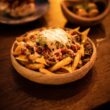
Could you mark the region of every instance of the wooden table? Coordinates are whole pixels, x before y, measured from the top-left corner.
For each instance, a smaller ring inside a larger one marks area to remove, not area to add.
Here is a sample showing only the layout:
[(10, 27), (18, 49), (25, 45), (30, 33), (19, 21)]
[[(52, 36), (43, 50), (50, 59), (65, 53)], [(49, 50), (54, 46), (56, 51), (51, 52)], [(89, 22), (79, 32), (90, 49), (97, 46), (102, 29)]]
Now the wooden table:
[[(53, 26), (68, 27), (72, 28), (77, 27), (72, 24), (68, 23), (61, 12), (60, 6), (59, 4), (61, 0), (50, 0), (50, 7), (48, 13), (42, 18), (34, 22), (27, 24), (23, 25), (13, 26), (4, 25), (0, 24), (0, 110), (90, 110), (100, 105), (109, 101), (110, 101), (110, 14), (103, 20), (102, 24), (96, 25), (98, 26), (91, 27), (90, 38), (92, 38), (97, 46), (97, 58), (96, 62), (94, 66), (85, 77), (80, 80), (77, 81), (66, 85), (58, 86), (48, 86), (44, 85), (36, 84), (25, 79), (19, 75), (18, 74), (14, 69), (11, 64), (10, 57), (10, 49), (15, 38), (16, 37), (22, 34), (27, 31), (44, 26)], [(81, 27), (81, 31), (85, 28)]]

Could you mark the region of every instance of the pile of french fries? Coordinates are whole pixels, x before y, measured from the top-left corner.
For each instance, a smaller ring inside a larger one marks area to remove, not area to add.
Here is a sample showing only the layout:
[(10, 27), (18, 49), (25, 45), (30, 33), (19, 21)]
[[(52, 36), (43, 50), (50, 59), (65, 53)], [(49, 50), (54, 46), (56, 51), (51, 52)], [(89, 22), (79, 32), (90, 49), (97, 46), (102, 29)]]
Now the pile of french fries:
[[(87, 39), (87, 35), (88, 35), (90, 29), (88, 29), (86, 30), (81, 33), (82, 35), (82, 41), (80, 45), (80, 48), (77, 52), (74, 58), (74, 59), (69, 56), (65, 58), (53, 65), (47, 69), (46, 66), (47, 65), (46, 60), (43, 55), (41, 58), (40, 56), (40, 58), (36, 55), (35, 59), (37, 63), (28, 63), (28, 61), (26, 57), (27, 56), (20, 55), (16, 57), (15, 57), (17, 61), (18, 61), (26, 67), (32, 70), (35, 70), (41, 72), (41, 73), (49, 75), (57, 73), (60, 69), (62, 69), (68, 71), (68, 73), (72, 73), (75, 69), (76, 70), (79, 63), (80, 61), (81, 63), (81, 57), (85, 56), (84, 55), (84, 50), (85, 52), (84, 45)], [(20, 48), (21, 47), (16, 47), (16, 48), (13, 52), (14, 57), (16, 55), (17, 55), (18, 52), (19, 54)], [(72, 31), (79, 31), (79, 28), (75, 28), (77, 29), (73, 29)], [(20, 40), (20, 39), (21, 38), (17, 39)], [(35, 33), (34, 31), (33, 33)], [(62, 73), (64, 73), (63, 71)]]

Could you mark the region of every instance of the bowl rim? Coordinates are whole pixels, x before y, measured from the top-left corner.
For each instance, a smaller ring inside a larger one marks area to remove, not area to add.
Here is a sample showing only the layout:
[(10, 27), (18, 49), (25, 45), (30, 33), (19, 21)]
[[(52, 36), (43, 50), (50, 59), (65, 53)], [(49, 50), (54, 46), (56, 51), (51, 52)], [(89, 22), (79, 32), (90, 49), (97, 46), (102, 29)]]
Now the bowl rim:
[[(64, 77), (66, 77), (64, 76), (69, 77), (74, 74), (74, 75), (80, 72), (81, 70), (82, 72), (85, 68), (89, 67), (90, 63), (95, 61), (97, 52), (96, 53), (96, 48), (94, 43), (93, 42), (89, 37), (88, 39), (91, 44), (92, 44), (93, 50), (92, 57), (91, 55), (90, 61), (89, 61), (84, 65), (80, 68), (70, 73), (68, 72), (69, 73), (55, 74), (51, 74), (49, 75), (41, 73), (40, 72), (29, 69), (23, 66), (19, 63), (18, 63), (12, 53), (13, 53), (14, 43), (17, 41), (15, 40), (12, 46), (10, 54), (11, 54), (11, 61), (13, 62), (21, 68), (25, 70), (23, 71), (29, 71), (30, 76), (31, 74), (35, 74), (35, 76), (41, 76), (39, 77), (43, 76), (54, 77), (58, 77), (56, 78), (61, 77), (59, 78)], [(14, 67), (16, 69), (13, 63), (12, 64)], [(37, 29), (33, 30), (34, 31)], [(30, 32), (32, 32), (31, 30)], [(37, 73), (39, 74), (36, 74)]]
[[(80, 20), (81, 21), (87, 22), (98, 21), (99, 19), (103, 19), (107, 14), (110, 10), (110, 1), (108, 0), (108, 4), (104, 11), (102, 13), (95, 17), (90, 18), (78, 16), (78, 15), (70, 11), (65, 4), (65, 0), (64, 0), (61, 2), (61, 6), (66, 12), (67, 13), (72, 17), (73, 17)], [(74, 2), (74, 1), (73, 0), (73, 2)]]

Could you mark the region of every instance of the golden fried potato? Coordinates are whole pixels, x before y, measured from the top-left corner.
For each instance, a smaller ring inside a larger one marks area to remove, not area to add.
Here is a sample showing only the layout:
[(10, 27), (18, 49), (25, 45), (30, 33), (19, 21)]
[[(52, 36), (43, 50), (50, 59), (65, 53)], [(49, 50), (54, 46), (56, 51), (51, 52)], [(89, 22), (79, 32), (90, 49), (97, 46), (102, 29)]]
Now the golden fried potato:
[(67, 66), (61, 67), (66, 70), (70, 73), (72, 72), (72, 67), (73, 66), (69, 65)]
[(45, 66), (43, 64), (39, 64), (36, 63), (32, 64), (27, 64), (26, 67), (33, 70), (38, 70), (39, 68), (43, 68)]
[(82, 43), (86, 43), (85, 42), (87, 39), (88, 34), (90, 30), (90, 28), (87, 29), (81, 33), (82, 35)]
[(71, 64), (72, 58), (68, 57), (64, 59), (57, 63), (49, 69), (52, 71), (55, 71), (63, 67), (64, 66), (69, 64), (70, 62)]
[(43, 55), (41, 58), (37, 58), (36, 61), (36, 62), (47, 65), (46, 61)]
[(75, 70), (78, 65), (79, 62), (81, 57), (81, 52), (80, 49), (77, 53), (77, 54), (74, 59), (72, 66), (72, 69)]
[(81, 52), (81, 56), (84, 56), (84, 45), (82, 43), (81, 45), (80, 49), (81, 47), (80, 52)]
[(50, 71), (44, 68), (40, 68), (39, 71), (42, 73), (50, 75), (51, 74), (55, 74)]

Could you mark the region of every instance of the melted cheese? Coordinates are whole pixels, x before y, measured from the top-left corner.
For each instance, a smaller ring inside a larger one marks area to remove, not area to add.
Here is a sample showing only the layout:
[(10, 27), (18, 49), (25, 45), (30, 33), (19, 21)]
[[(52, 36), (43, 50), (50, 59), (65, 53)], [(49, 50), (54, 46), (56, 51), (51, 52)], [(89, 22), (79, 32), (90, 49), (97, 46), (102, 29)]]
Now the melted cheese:
[(52, 29), (44, 30), (40, 33), (44, 36), (43, 37), (47, 38), (47, 40), (53, 42), (57, 41), (63, 44), (66, 44), (68, 41), (67, 33), (63, 30), (59, 28), (55, 29)]

